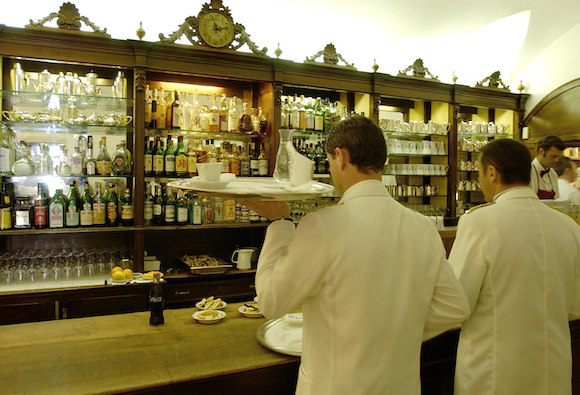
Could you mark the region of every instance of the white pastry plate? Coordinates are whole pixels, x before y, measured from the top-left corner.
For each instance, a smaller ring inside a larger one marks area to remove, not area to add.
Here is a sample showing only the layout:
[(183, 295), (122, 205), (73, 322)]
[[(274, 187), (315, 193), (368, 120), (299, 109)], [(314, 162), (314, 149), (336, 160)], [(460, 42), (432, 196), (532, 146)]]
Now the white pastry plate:
[(302, 350), (302, 341), (303, 337), (302, 332), (302, 325), (297, 325), (288, 321), (285, 317), (271, 320), (262, 325), (257, 331), (256, 336), (259, 343), (271, 350), (282, 354), (294, 356), (301, 356)]
[[(218, 322), (222, 320), (226, 315), (227, 314), (223, 311), (219, 310), (199, 310), (192, 314), (193, 319), (202, 324), (213, 324)], [(211, 318), (206, 318), (205, 314), (209, 314), (207, 313), (211, 314), (214, 313), (215, 317)]]
[(251, 311), (246, 311), (246, 306), (240, 306), (238, 309), (239, 312), (246, 317), (253, 318), (261, 317), (263, 316), (261, 312)]
[(173, 181), (168, 183), (169, 187), (194, 191), (201, 195), (205, 195), (218, 196), (226, 198), (253, 200), (278, 201), (303, 200), (318, 197), (324, 194), (328, 194), (334, 192), (334, 187), (328, 184), (313, 181), (300, 187), (280, 187), (278, 182), (271, 178), (237, 178), (230, 182), (223, 188), (216, 188), (202, 187), (196, 181), (188, 180)]
[(202, 303), (201, 301), (197, 302), (195, 306), (199, 309), (204, 310), (223, 310), (227, 305), (227, 303), (226, 302), (222, 300), (220, 305), (217, 307), (213, 307), (210, 309), (203, 307)]
[(194, 188), (208, 189), (213, 190), (222, 189), (226, 187), (232, 180), (219, 181), (215, 182), (203, 180), (198, 177), (194, 177), (187, 180), (182, 181), (187, 181), (188, 185), (190, 185)]

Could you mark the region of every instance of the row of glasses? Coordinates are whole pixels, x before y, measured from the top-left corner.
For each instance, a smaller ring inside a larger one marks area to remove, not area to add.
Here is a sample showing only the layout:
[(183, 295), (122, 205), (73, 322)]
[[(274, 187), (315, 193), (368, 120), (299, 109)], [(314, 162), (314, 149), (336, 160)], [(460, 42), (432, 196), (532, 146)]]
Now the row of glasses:
[(7, 252), (0, 256), (0, 285), (9, 286), (30, 283), (43, 283), (85, 279), (104, 279), (109, 277), (113, 267), (120, 265), (123, 259), (130, 259), (130, 251), (124, 247), (119, 248), (94, 248), (65, 250), (67, 249), (48, 249)]
[(291, 213), (290, 215), (294, 222), (298, 222), (307, 214), (312, 211), (331, 206), (337, 204), (337, 200), (330, 198), (316, 198), (314, 199), (309, 199), (297, 201), (290, 202), (291, 208)]

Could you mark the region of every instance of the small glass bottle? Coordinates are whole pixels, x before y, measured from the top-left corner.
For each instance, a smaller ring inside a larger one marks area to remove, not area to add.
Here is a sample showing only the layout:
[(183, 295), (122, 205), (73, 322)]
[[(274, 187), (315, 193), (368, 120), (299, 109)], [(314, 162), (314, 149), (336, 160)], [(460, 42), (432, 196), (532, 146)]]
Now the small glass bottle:
[(126, 188), (123, 198), (121, 200), (121, 222), (123, 226), (133, 226), (134, 222), (133, 205), (131, 194), (131, 188)]
[(13, 221), (15, 229), (30, 229), (32, 226), (32, 208), (29, 197), (16, 197), (16, 203), (14, 206), (14, 221)]
[(175, 151), (173, 143), (173, 139), (169, 136), (167, 139), (166, 149), (164, 153), (164, 159), (165, 175), (168, 177), (175, 177), (176, 173), (176, 160)]
[(32, 159), (31, 149), (25, 141), (20, 141), (17, 151), (16, 156), (16, 160), (12, 166), (12, 173), (15, 175), (34, 175), (35, 171), (34, 163)]
[(145, 189), (144, 208), (144, 225), (149, 226), (153, 225), (153, 210), (154, 200), (153, 196), (151, 192), (151, 186), (148, 182)]
[(188, 159), (187, 154), (184, 148), (184, 140), (183, 136), (178, 136), (177, 148), (175, 152), (175, 172), (177, 177), (185, 177), (187, 173)]
[(197, 154), (195, 148), (195, 140), (191, 139), (188, 141), (187, 162), (187, 170), (186, 177), (190, 177), (189, 178), (193, 177), (197, 175)]
[(83, 192), (80, 199), (81, 210), (80, 213), (80, 223), (81, 227), (87, 227), (93, 225), (93, 199), (90, 193), (89, 182), (85, 180)]
[(96, 175), (97, 171), (97, 162), (93, 155), (93, 137), (88, 135), (87, 148), (87, 153), (84, 159), (83, 164), (84, 170), (84, 174), (89, 175)]
[(187, 225), (188, 221), (188, 203), (183, 191), (179, 190), (177, 194), (177, 200), (176, 198), (175, 208), (176, 224), (182, 226)]
[(78, 227), (80, 224), (80, 213), (81, 209), (80, 198), (77, 189), (76, 185), (76, 181), (72, 180), (70, 182), (70, 188), (69, 195), (67, 199), (67, 207), (65, 217), (65, 227)]
[(52, 199), (49, 205), (49, 224), (50, 228), (63, 228), (65, 225), (65, 216), (67, 208), (66, 198), (64, 197), (62, 189), (56, 189), (55, 194)]
[(248, 134), (252, 133), (252, 127), (251, 116), (248, 110), (248, 106), (247, 102), (243, 102), (242, 107), (243, 111), (241, 117), (240, 115), (239, 124), (239, 132)]
[(53, 165), (52, 159), (49, 153), (49, 148), (47, 144), (41, 142), (40, 147), (40, 155), (38, 160), (37, 175), (52, 175), (54, 170)]
[(49, 200), (46, 193), (47, 189), (47, 185), (42, 183), (38, 183), (37, 188), (38, 188), (38, 192), (37, 196), (34, 200), (34, 225), (36, 229), (43, 229), (48, 227), (48, 210)]
[(200, 122), (200, 126), (202, 131), (210, 131), (209, 114), (209, 110), (207, 105), (203, 105), (201, 109), (201, 113), (200, 118), (201, 116)]
[(156, 192), (153, 204), (153, 225), (158, 226), (163, 225), (164, 217), (163, 211), (164, 205), (163, 198), (161, 192), (161, 186), (157, 185), (156, 188)]
[(212, 200), (214, 200), (209, 196), (204, 196), (201, 201), (202, 211), (202, 223), (205, 224), (211, 224), (214, 222), (213, 209), (213, 204)]
[(150, 308), (150, 325), (155, 326), (160, 326), (164, 324), (164, 318), (163, 314), (165, 298), (164, 300), (164, 291), (162, 286), (160, 283), (160, 275), (156, 272), (153, 277), (153, 284), (150, 290), (148, 299)]
[[(267, 133), (267, 119), (265, 115), (262, 107), (258, 107), (258, 112), (259, 132), (259, 133), (263, 135)], [(304, 123), (306, 123), (306, 117), (304, 114)], [(302, 117), (302, 112), (301, 115)]]
[(201, 225), (202, 223), (202, 208), (197, 195), (193, 195), (189, 203), (189, 224), (194, 225)]
[(79, 147), (74, 147), (74, 151), (71, 155), (70, 160), (70, 167), (71, 175), (75, 176), (79, 176), (83, 175), (84, 171), (83, 164), (83, 158), (81, 153)]
[(176, 221), (176, 214), (175, 209), (176, 201), (173, 195), (173, 189), (170, 187), (166, 187), (167, 195), (164, 204), (164, 224), (170, 226), (175, 225)]
[(121, 140), (121, 142), (114, 154), (111, 162), (111, 166), (112, 172), (116, 175), (130, 175), (132, 170), (132, 160), (130, 152), (126, 149), (126, 145), (125, 140)]
[(102, 175), (110, 175), (112, 170), (112, 162), (106, 147), (106, 137), (102, 137), (100, 144), (100, 153), (96, 159), (97, 163), (97, 174)]
[(262, 144), (259, 155), (258, 160), (259, 172), (259, 176), (264, 177), (268, 175), (269, 164), (268, 163), (268, 159), (265, 152), (265, 147), (263, 142)]
[(71, 169), (68, 163), (68, 159), (66, 146), (63, 144), (59, 144), (60, 152), (59, 162), (56, 168), (56, 171), (57, 175), (62, 176), (67, 176), (71, 175)]
[(96, 194), (93, 201), (93, 226), (106, 226), (106, 216), (107, 206), (105, 197), (103, 196), (100, 183), (96, 183)]
[(230, 100), (230, 105), (228, 117), (228, 124), (229, 132), (238, 132), (239, 130), (239, 112), (237, 108), (237, 97), (235, 96)]
[(115, 227), (119, 225), (118, 206), (119, 203), (115, 189), (115, 185), (112, 183), (110, 183), (106, 199), (106, 226)]

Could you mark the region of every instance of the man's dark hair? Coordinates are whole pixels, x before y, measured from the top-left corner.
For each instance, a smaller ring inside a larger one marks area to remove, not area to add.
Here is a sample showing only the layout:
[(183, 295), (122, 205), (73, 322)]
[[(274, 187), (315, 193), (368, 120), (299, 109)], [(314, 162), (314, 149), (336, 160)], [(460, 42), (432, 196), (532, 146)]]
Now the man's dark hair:
[(539, 141), (538, 146), (538, 153), (541, 147), (545, 152), (549, 150), (551, 147), (556, 147), (558, 150), (563, 151), (566, 147), (563, 141), (558, 136), (552, 135), (548, 135), (543, 138)]
[(569, 168), (572, 169), (572, 163), (570, 159), (567, 157), (564, 156), (560, 157), (559, 162), (553, 167), (556, 172), (557, 172), (558, 176), (560, 176), (565, 173), (565, 169)]
[(343, 148), (349, 151), (350, 157), (350, 162), (357, 167), (359, 171), (367, 174), (371, 171), (382, 171), (387, 156), (386, 143), (381, 130), (378, 125), (371, 120), (363, 116), (355, 115), (336, 123), (331, 128), (326, 143), (326, 150), (328, 154), (335, 155), (335, 148)]
[(481, 156), (480, 159), (482, 166), (485, 170), (490, 165), (495, 167), (500, 175), (502, 183), (506, 185), (513, 185), (517, 184), (524, 185), (528, 185), (530, 181), (530, 167), (532, 159), (529, 149), (525, 145), (519, 141), (511, 139), (497, 139), (492, 141), (480, 149)]

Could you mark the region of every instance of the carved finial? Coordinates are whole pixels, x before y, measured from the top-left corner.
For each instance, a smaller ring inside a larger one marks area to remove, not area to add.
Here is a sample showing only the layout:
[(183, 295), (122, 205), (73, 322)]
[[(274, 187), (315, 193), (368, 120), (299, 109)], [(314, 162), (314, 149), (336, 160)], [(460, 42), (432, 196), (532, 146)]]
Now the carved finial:
[(111, 36), (106, 33), (107, 29), (101, 29), (84, 16), (81, 16), (78, 10), (74, 4), (67, 2), (60, 7), (59, 12), (54, 12), (36, 22), (31, 19), (29, 20), (30, 24), (26, 27), (45, 27), (44, 24), (57, 18), (57, 24), (58, 28), (73, 31), (80, 31), (82, 22), (94, 31), (92, 32), (110, 37)]
[(278, 43), (278, 45), (277, 50), (276, 48), (274, 52), (275, 54), (277, 59), (281, 58), (280, 57), (283, 52), (280, 48), (280, 43)]
[(374, 72), (376, 73), (379, 68), (379, 66), (376, 62), (376, 59), (374, 59), (373, 62), (374, 62), (372, 66), (373, 73)]
[(454, 70), (452, 73), (452, 80), (454, 84), (455, 84), (458, 78), (454, 73)]
[(522, 82), (522, 80), (520, 80), (520, 84), (518, 85), (516, 89), (518, 90), (521, 95), (522, 91), (526, 88), (525, 87)]
[[(480, 81), (476, 83), (475, 87), (484, 87), (496, 89), (500, 89), (504, 90), (509, 91), (509, 86), (505, 85), (503, 81), (501, 80), (500, 75), (500, 71), (496, 71), (489, 76)], [(486, 86), (483, 84), (487, 83), (488, 85)]]
[(140, 21), (140, 25), (139, 29), (136, 32), (136, 34), (140, 41), (141, 41), (143, 37), (144, 37), (146, 33), (143, 29), (142, 26), (142, 21)]

